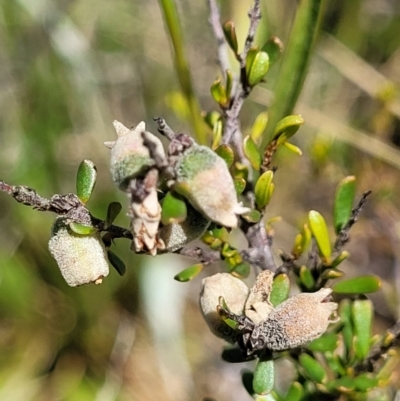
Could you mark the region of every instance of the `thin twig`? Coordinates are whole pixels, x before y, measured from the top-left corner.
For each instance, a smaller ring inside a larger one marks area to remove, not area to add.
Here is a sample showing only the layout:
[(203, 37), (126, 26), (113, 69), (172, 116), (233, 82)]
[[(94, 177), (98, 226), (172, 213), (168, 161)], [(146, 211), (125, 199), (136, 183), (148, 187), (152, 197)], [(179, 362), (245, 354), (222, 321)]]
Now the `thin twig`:
[(245, 68), (247, 55), (254, 41), (254, 36), (260, 20), (261, 19), (260, 4), (260, 0), (255, 0), (253, 6), (249, 11), (250, 25), (243, 51), (239, 57), (240, 67), (240, 84), (236, 86), (236, 89), (229, 108), (224, 111), (225, 123), (222, 138), (222, 143), (231, 145), (235, 151), (241, 163), (248, 165), (248, 161), (244, 155), (242, 143), (243, 137), (240, 126), (239, 115), (243, 105), (244, 101), (250, 93), (251, 89), (248, 84), (246, 72)]
[(205, 249), (197, 247), (193, 248), (188, 247), (188, 248), (184, 247), (184, 248), (178, 251), (179, 254), (190, 258), (198, 260), (201, 264), (207, 265), (217, 261), (221, 261), (221, 257), (220, 252), (209, 249)]
[(249, 244), (249, 248), (242, 251), (240, 253), (243, 259), (253, 265), (258, 267), (262, 270), (268, 270), (275, 271), (277, 267), (274, 261), (271, 249), (273, 237), (271, 234), (266, 231), (263, 220), (258, 223), (248, 227), (242, 228), (244, 231)]
[(217, 46), (218, 62), (222, 71), (225, 77), (227, 69), (230, 69), (230, 66), (228, 54), (228, 48), (223, 31), (221, 26), (219, 9), (216, 0), (208, 0), (210, 11), (209, 22), (212, 28), (215, 37), (217, 42)]
[(117, 238), (123, 238), (132, 239), (132, 234), (125, 228), (113, 225), (106, 227), (106, 222), (91, 215), (89, 211), (81, 202), (76, 194), (69, 194), (63, 195), (55, 194), (49, 199), (41, 197), (35, 190), (25, 186), (16, 186), (10, 185), (0, 180), (0, 190), (9, 194), (19, 203), (30, 206), (39, 211), (47, 211), (55, 213), (60, 216), (65, 216), (73, 222), (86, 225), (90, 224), (102, 231), (106, 231), (111, 234), (112, 239)]

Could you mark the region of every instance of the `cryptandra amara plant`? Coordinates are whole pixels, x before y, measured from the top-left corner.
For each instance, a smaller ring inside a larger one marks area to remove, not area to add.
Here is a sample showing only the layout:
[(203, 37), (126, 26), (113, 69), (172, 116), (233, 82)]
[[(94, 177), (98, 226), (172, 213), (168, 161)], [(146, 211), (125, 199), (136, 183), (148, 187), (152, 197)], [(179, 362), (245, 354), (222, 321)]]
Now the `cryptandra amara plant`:
[[(112, 223), (123, 207), (115, 201), (109, 205), (105, 221), (94, 217), (86, 206), (95, 185), (97, 171), (92, 161), (84, 160), (78, 169), (76, 194), (54, 195), (49, 199), (41, 197), (31, 187), (14, 186), (1, 181), (0, 188), (19, 202), (40, 211), (49, 211), (57, 214), (49, 243), (49, 249), (68, 285), (75, 286), (91, 283), (100, 284), (109, 272), (109, 262), (122, 276), (126, 266), (110, 249), (115, 238), (124, 238), (130, 240), (132, 251), (155, 256), (162, 253), (176, 253), (195, 258), (198, 262), (176, 276), (176, 280), (185, 281), (191, 279), (207, 265), (219, 260), (225, 261), (229, 271), (205, 278), (200, 296), (200, 308), (212, 333), (234, 345), (222, 353), (227, 361), (258, 359), (255, 373), (244, 373), (243, 380), (250, 394), (258, 400), (299, 400), (314, 397), (338, 398), (344, 394), (352, 398), (361, 399), (384, 380), (385, 358), (400, 337), (400, 324), (395, 326), (372, 344), (370, 333), (373, 311), (371, 302), (358, 294), (375, 291), (380, 285), (378, 278), (369, 276), (339, 282), (331, 288), (326, 287), (329, 281), (344, 275), (338, 267), (349, 255), (343, 249), (349, 239), (349, 230), (356, 221), (369, 193), (365, 192), (354, 209), (354, 176), (346, 177), (339, 185), (336, 193), (334, 220), (336, 239), (332, 249), (324, 218), (316, 211), (309, 212), (309, 220), (298, 235), (290, 252), (281, 254), (282, 263), (277, 267), (272, 254), (273, 237), (272, 222), (265, 221), (265, 212), (274, 190), (273, 178), (276, 168), (271, 164), (276, 150), (283, 145), (300, 154), (299, 149), (288, 142), (303, 122), (301, 115), (286, 116), (275, 125), (272, 138), (264, 149), (260, 149), (260, 140), (266, 124), (264, 112), (257, 119), (250, 135), (243, 139), (239, 119), (243, 103), (254, 87), (264, 79), (270, 65), (282, 51), (282, 44), (275, 36), (260, 49), (254, 46), (254, 36), (261, 16), (259, 1), (255, 1), (249, 13), (250, 25), (243, 52), (239, 54), (234, 25), (231, 21), (221, 26), (218, 9), (214, 0), (209, 0), (211, 25), (218, 42), (218, 53), (225, 84), (219, 79), (211, 85), (211, 94), (220, 107), (220, 113), (210, 112), (204, 116), (213, 131), (212, 147), (199, 145), (191, 136), (173, 131), (161, 117), (155, 119), (159, 132), (170, 141), (166, 151), (157, 136), (147, 131), (144, 121), (130, 129), (114, 120), (117, 139), (104, 143), (111, 151), (111, 175), (116, 186), (127, 195), (130, 227), (125, 229)], [(274, 390), (274, 360), (284, 356), (290, 357), (296, 366), (298, 378), (283, 395)], [(229, 243), (229, 232), (238, 227), (245, 235), (249, 247), (239, 251)], [(240, 68), (240, 77), (236, 82), (229, 70), (226, 54), (227, 42), (234, 53)], [(345, 299), (339, 304), (331, 297), (332, 293), (357, 294), (357, 299)], [(255, 282), (250, 288), (242, 281), (251, 268), (257, 273)], [(290, 286), (289, 276), (297, 282), (300, 293), (288, 298)], [(200, 237), (208, 247), (194, 247), (190, 244)], [(305, 263), (299, 260), (312, 245)]]

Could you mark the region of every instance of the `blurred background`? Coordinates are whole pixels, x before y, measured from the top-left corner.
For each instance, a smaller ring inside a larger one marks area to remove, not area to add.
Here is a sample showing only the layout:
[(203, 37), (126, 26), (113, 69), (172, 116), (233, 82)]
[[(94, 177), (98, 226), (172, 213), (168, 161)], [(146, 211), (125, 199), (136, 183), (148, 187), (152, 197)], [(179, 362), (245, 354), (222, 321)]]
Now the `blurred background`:
[[(197, 307), (201, 276), (186, 284), (174, 282), (173, 275), (194, 262), (171, 255), (155, 257), (133, 255), (127, 242), (119, 239), (113, 249), (125, 261), (128, 273), (122, 278), (113, 270), (101, 286), (67, 287), (46, 247), (54, 215), (36, 212), (19, 204), (5, 194), (0, 194), (0, 400), (18, 401), (94, 400), (98, 401), (153, 400), (199, 400), (209, 396), (219, 401), (250, 400), (240, 382), (240, 371), (245, 365), (229, 365), (220, 359), (223, 342), (210, 335)], [(28, 185), (47, 198), (56, 193), (75, 192), (76, 169), (83, 158), (93, 159), (98, 169), (98, 180), (89, 208), (95, 216), (104, 219), (108, 203), (117, 200), (126, 206), (125, 196), (114, 188), (109, 171), (109, 151), (102, 142), (116, 138), (112, 123), (115, 118), (130, 127), (143, 120), (150, 131), (156, 132), (153, 116), (163, 116), (174, 130), (190, 133), (192, 128), (174, 67), (170, 41), (157, 0), (118, 0), (105, 2), (90, 0), (0, 0), (0, 178), (13, 185)], [(379, 332), (392, 325), (400, 316), (400, 170), (400, 3), (396, 0), (356, 0), (345, 2), (327, 1), (319, 39), (305, 87), (296, 109), (306, 120), (295, 140), (305, 154), (300, 158), (284, 151), (277, 155), (276, 190), (268, 212), (270, 217), (280, 215), (284, 219), (275, 225), (275, 250), (278, 263), (278, 249), (290, 250), (297, 229), (306, 221), (307, 210), (317, 209), (331, 222), (332, 201), (337, 183), (346, 175), (356, 175), (359, 195), (370, 188), (374, 191), (359, 221), (352, 231), (351, 257), (343, 268), (349, 276), (374, 272), (383, 279), (383, 288), (374, 298), (377, 315), (375, 331)], [(207, 1), (177, 1), (193, 83), (201, 109), (207, 111), (217, 108), (210, 99), (209, 87), (219, 74), (216, 62), (216, 44), (209, 26)], [(264, 16), (256, 39), (261, 43), (272, 34), (286, 40), (296, 6), (295, 0), (262, 1)], [(242, 110), (241, 119), (244, 134), (250, 128), (255, 117), (269, 105), (275, 76), (279, 70), (279, 63), (270, 70), (267, 82), (254, 91)], [(242, 44), (248, 28), (247, 12), (253, 2), (246, 0), (221, 1), (223, 21), (233, 18)], [(394, 386), (386, 391), (388, 401), (399, 382), (399, 369), (393, 371)], [(224, 269), (213, 265), (203, 273), (208, 275)], [(125, 212), (115, 222), (127, 227)]]

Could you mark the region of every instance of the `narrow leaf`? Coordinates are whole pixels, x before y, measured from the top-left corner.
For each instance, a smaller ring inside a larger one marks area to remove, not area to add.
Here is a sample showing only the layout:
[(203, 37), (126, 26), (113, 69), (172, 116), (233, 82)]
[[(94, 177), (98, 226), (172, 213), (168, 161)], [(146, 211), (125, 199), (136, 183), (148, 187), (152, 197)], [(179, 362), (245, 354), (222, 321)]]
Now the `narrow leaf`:
[(86, 225), (74, 222), (70, 222), (69, 225), (70, 229), (76, 234), (85, 236), (86, 235), (91, 235), (97, 232), (98, 231), (96, 227), (94, 227), (91, 225)]
[(118, 202), (112, 202), (108, 205), (107, 212), (104, 228), (105, 230), (110, 227), (113, 223), (116, 217), (118, 216), (122, 209), (122, 205)]
[(85, 159), (80, 164), (77, 172), (76, 183), (76, 187), (77, 195), (80, 200), (84, 205), (89, 200), (94, 188), (96, 182), (97, 174), (97, 170), (95, 164), (91, 160)]
[(327, 333), (314, 340), (307, 345), (307, 348), (312, 351), (325, 353), (326, 352), (333, 352), (338, 347), (339, 343), (339, 338), (337, 334), (335, 333)]
[(257, 146), (250, 136), (246, 136), (244, 139), (243, 144), (243, 149), (246, 156), (249, 160), (253, 168), (257, 171), (260, 169), (261, 163), (261, 156), (257, 147)]
[(290, 289), (290, 282), (289, 278), (287, 274), (280, 274), (274, 278), (271, 292), (270, 297), (270, 301), (273, 306), (276, 306), (280, 304), (285, 301), (288, 297)]
[(293, 382), (290, 386), (287, 394), (285, 398), (285, 401), (301, 401), (304, 393), (303, 386), (298, 382)]
[(258, 142), (266, 128), (268, 121), (268, 113), (266, 112), (261, 112), (256, 118), (251, 129), (251, 138), (252, 138), (254, 142)]
[(348, 176), (341, 181), (338, 186), (336, 190), (334, 205), (334, 224), (335, 232), (338, 234), (348, 221), (350, 217), (354, 200), (356, 187), (355, 183), (356, 177), (354, 176)]
[(368, 276), (362, 276), (341, 281), (335, 284), (332, 288), (335, 293), (348, 294), (362, 294), (374, 292), (378, 290), (381, 286), (381, 280), (376, 276), (370, 275)]
[(309, 269), (304, 265), (300, 267), (299, 277), (301, 282), (305, 287), (305, 288), (309, 290), (313, 288), (315, 284), (315, 280), (312, 274), (310, 269)]
[(246, 181), (241, 177), (236, 177), (238, 178), (234, 178), (234, 184), (237, 195), (239, 195), (243, 192), (246, 187)]
[(175, 193), (176, 192), (169, 191), (163, 200), (162, 205), (161, 221), (165, 225), (182, 222), (186, 219), (187, 215), (187, 207), (185, 202), (182, 197)]
[(242, 215), (243, 219), (251, 223), (255, 223), (259, 222), (262, 216), (260, 212), (258, 210), (252, 209), (251, 211), (247, 213)]
[(326, 372), (322, 365), (308, 354), (303, 353), (299, 356), (299, 360), (300, 364), (304, 369), (307, 376), (314, 381), (318, 383), (323, 383), (327, 378)]
[(263, 395), (268, 394), (273, 390), (275, 372), (274, 365), (274, 361), (270, 358), (265, 360), (261, 359), (259, 361), (254, 372), (253, 383), (253, 388), (256, 394)]
[(269, 57), (267, 53), (263, 51), (259, 51), (256, 55), (252, 63), (248, 76), (248, 82), (250, 86), (254, 86), (261, 82), (267, 73), (269, 69)]
[(224, 144), (222, 144), (215, 149), (215, 153), (217, 154), (224, 159), (227, 164), (227, 165), (229, 169), (232, 165), (234, 160), (234, 155), (233, 151), (228, 145)]
[(256, 183), (255, 188), (255, 193), (256, 203), (259, 208), (262, 209), (269, 203), (270, 199), (270, 194), (269, 189), (271, 185), (273, 177), (273, 172), (269, 170), (269, 171), (264, 172), (259, 178)]
[(265, 52), (269, 55), (269, 59), (270, 65), (272, 65), (279, 59), (283, 52), (284, 47), (283, 43), (278, 37), (274, 36), (273, 36), (262, 46), (261, 50)]
[(331, 244), (326, 223), (324, 217), (318, 212), (313, 210), (309, 212), (309, 224), (312, 232), (318, 245), (321, 254), (327, 259), (329, 259), (331, 255)]
[(174, 276), (174, 280), (181, 282), (186, 282), (191, 280), (195, 277), (203, 270), (204, 266), (203, 264), (199, 263), (200, 264), (195, 264), (185, 269), (179, 273)]
[(299, 115), (290, 115), (285, 117), (277, 123), (273, 135), (273, 139), (278, 139), (278, 143), (284, 143), (297, 132), (300, 127), (304, 122), (303, 116)]
[(109, 250), (107, 252), (108, 259), (110, 263), (116, 270), (119, 274), (119, 275), (123, 276), (124, 275), (126, 271), (126, 267), (124, 262), (113, 252)]
[(369, 352), (371, 344), (371, 334), (373, 314), (373, 306), (371, 300), (355, 300), (352, 305), (352, 318), (354, 326), (355, 335), (353, 344), (356, 356), (360, 360), (364, 360), (367, 356)]
[(235, 28), (233, 21), (227, 21), (222, 26), (225, 37), (227, 42), (235, 54), (239, 53), (238, 52), (238, 45), (236, 33)]

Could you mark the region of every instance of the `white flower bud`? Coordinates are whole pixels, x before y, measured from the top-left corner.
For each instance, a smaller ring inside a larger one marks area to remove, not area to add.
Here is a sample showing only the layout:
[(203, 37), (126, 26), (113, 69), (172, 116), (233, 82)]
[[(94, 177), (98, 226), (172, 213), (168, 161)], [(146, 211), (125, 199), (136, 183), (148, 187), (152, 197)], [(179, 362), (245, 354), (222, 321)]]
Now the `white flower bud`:
[(232, 312), (236, 314), (242, 314), (246, 300), (248, 296), (249, 290), (244, 282), (227, 273), (219, 273), (202, 280), (203, 286), (200, 296), (200, 305), (202, 313), (210, 329), (213, 334), (230, 342), (234, 342), (236, 334), (222, 319), (217, 312), (217, 306), (219, 303), (219, 297), (223, 297), (227, 305)]
[(241, 206), (237, 200), (237, 196), (232, 177), (225, 161), (208, 147), (196, 145), (192, 145), (181, 156), (176, 165), (176, 191), (180, 193), (187, 198), (192, 205), (209, 219), (217, 223), (227, 227), (237, 227), (237, 216), (250, 210)]
[(105, 247), (98, 232), (90, 235), (78, 235), (71, 230), (66, 222), (66, 217), (58, 217), (55, 222), (52, 229), (52, 234), (48, 244), (50, 252), (56, 261), (63, 277), (69, 286), (73, 287), (89, 283), (101, 284), (103, 278), (109, 274), (109, 269)]
[(117, 121), (113, 122), (118, 137), (116, 141), (108, 141), (103, 144), (111, 149), (111, 169), (112, 177), (116, 185), (122, 190), (126, 190), (129, 181), (146, 172), (150, 167), (154, 165), (154, 161), (150, 156), (149, 148), (144, 145), (142, 134), (146, 135), (146, 140), (152, 143), (155, 151), (160, 158), (165, 158), (165, 152), (161, 141), (154, 135), (149, 132), (145, 131), (145, 123), (141, 122), (133, 129), (129, 129)]

